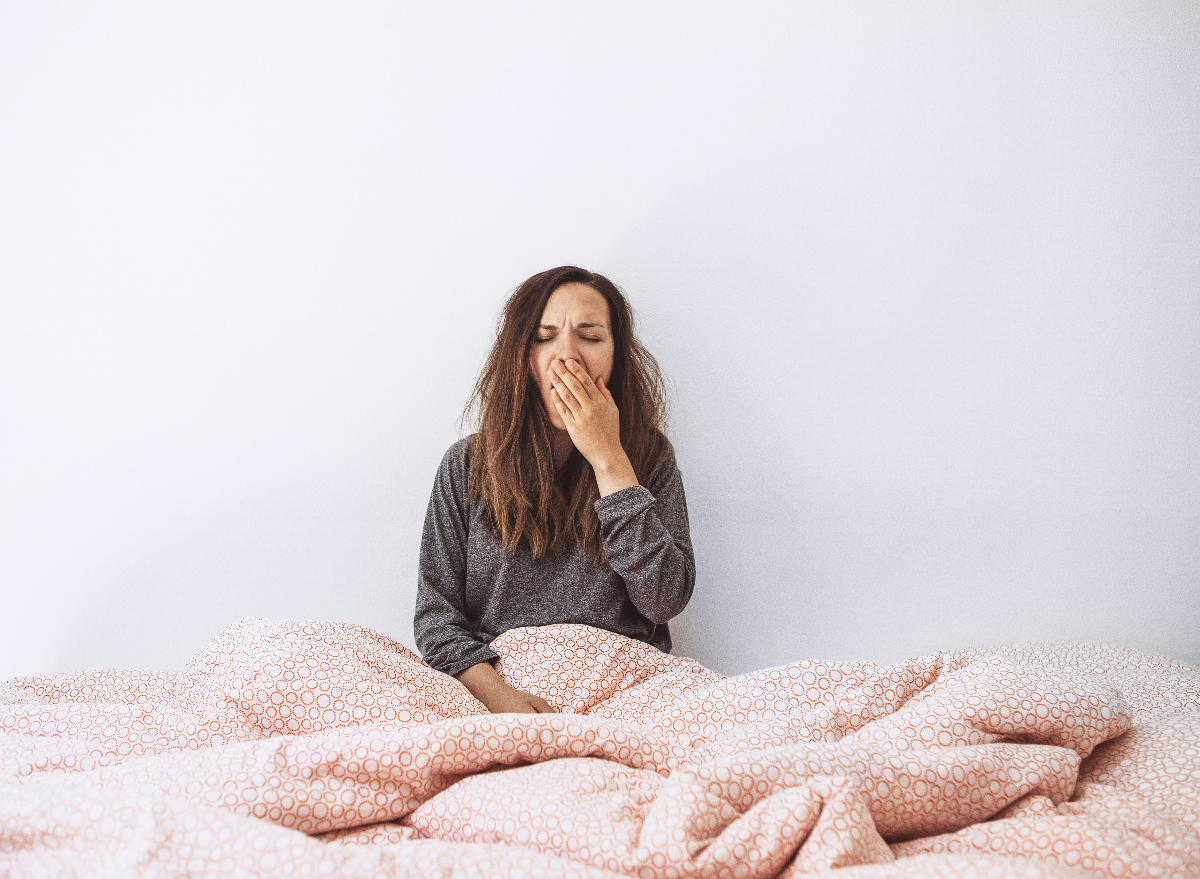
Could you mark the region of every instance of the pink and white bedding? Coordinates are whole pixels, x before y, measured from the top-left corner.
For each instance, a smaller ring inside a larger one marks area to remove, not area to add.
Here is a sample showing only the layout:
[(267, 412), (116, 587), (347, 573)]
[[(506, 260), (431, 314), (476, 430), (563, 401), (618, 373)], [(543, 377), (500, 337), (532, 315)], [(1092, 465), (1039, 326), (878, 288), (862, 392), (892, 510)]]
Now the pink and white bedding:
[(348, 624), (245, 619), (220, 634), (177, 672), (107, 670), (13, 680), (0, 685), (0, 876), (567, 876), (654, 879), (784, 877), (837, 869), (839, 877), (1200, 877), (1200, 669), (1112, 646), (1030, 645), (943, 653), (890, 665), (808, 661), (731, 678), (620, 636), (582, 626), (515, 629), (493, 642), (504, 678), (558, 707), (558, 715), (490, 715), (458, 682), (429, 668), (403, 646), (365, 628)]

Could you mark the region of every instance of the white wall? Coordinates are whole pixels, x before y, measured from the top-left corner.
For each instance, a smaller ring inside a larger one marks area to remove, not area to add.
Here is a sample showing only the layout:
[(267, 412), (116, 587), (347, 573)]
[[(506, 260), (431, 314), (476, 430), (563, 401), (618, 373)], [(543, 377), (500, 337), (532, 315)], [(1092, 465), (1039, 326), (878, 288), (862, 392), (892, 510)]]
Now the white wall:
[(0, 10), (0, 571), (3, 598), (0, 677), (109, 665), (175, 667), (225, 625), (245, 615), (356, 620), (410, 644), (417, 552), (428, 492), (509, 290), (534, 271), (572, 261), (607, 273), (626, 290), (675, 391), (671, 428), (687, 486), (699, 572), (695, 599), (676, 625), (678, 650), (730, 674), (808, 656), (886, 661), (958, 646), (1035, 639), (1114, 641), (1200, 663), (1200, 16), (1193, 2), (1005, 4), (191, 4), (5, 4)]

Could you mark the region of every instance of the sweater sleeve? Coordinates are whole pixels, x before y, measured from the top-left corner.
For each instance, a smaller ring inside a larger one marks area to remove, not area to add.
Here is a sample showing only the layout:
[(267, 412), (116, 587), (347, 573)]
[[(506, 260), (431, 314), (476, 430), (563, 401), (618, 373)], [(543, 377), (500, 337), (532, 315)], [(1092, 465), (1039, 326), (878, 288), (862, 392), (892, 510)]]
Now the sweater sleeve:
[(661, 625), (680, 613), (690, 600), (695, 582), (695, 565), (682, 478), (672, 455), (661, 467), (650, 489), (639, 485), (622, 489), (596, 501), (595, 506), (600, 523), (602, 540), (609, 566), (622, 578), (632, 602), (639, 612), (654, 624)]
[(451, 447), (444, 457), (436, 475), (422, 534), (414, 628), (416, 641), (424, 659), (433, 668), (453, 676), (478, 663), (497, 659), (498, 655), (487, 646), (488, 639), (470, 624), (465, 609), (469, 515), (466, 490), (468, 473), (464, 457), (460, 458), (461, 442)]

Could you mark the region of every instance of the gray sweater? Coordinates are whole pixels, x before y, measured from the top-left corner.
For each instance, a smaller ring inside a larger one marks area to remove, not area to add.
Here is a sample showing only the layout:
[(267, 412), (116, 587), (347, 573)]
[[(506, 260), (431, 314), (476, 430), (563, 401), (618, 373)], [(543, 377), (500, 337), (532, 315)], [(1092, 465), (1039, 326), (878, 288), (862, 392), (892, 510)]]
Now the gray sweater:
[(596, 565), (578, 545), (536, 560), (524, 545), (508, 554), (482, 519), (482, 499), (466, 502), (472, 435), (450, 446), (437, 472), (422, 535), (414, 632), (424, 660), (434, 668), (453, 676), (478, 663), (499, 658), (487, 644), (510, 628), (566, 623), (585, 624), (640, 639), (668, 653), (672, 644), (667, 622), (682, 611), (693, 592), (695, 569), (683, 484), (673, 454), (663, 464), (650, 487), (632, 486), (598, 499), (595, 505), (608, 564)]

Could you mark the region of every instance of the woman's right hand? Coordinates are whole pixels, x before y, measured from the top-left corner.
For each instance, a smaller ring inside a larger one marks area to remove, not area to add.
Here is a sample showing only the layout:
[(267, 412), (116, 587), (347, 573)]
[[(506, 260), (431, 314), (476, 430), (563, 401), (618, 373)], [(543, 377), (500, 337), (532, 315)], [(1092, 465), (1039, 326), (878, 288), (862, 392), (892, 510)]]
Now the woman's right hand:
[(520, 713), (557, 713), (550, 705), (538, 696), (506, 686), (504, 691), (498, 691), (486, 701), (482, 700), (491, 713), (515, 712)]
[(502, 679), (489, 662), (481, 662), (459, 673), (456, 677), (469, 691), (493, 713), (557, 713), (555, 709), (538, 696), (513, 688)]

